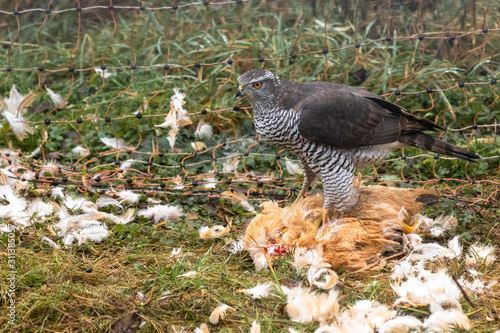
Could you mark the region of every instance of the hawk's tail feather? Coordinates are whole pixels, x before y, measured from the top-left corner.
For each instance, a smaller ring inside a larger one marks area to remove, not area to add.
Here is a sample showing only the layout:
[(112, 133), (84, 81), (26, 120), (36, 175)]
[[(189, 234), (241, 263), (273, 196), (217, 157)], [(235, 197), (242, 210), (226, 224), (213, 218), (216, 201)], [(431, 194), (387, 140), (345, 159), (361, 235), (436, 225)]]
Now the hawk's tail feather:
[(442, 140), (436, 137), (428, 135), (424, 133), (413, 133), (409, 134), (405, 134), (400, 136), (398, 140), (400, 142), (423, 149), (436, 153), (446, 155), (475, 163), (475, 159), (480, 159), (480, 156), (472, 152)]

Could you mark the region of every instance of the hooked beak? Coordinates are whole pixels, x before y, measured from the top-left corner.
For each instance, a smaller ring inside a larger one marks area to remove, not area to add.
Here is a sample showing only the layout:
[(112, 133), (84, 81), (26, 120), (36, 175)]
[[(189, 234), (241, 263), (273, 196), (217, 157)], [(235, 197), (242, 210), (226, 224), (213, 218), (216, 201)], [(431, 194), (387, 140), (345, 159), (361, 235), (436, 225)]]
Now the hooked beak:
[(236, 94), (236, 100), (237, 100), (242, 97), (244, 96), (244, 94), (242, 90), (243, 90), (243, 87), (240, 85), (239, 84)]

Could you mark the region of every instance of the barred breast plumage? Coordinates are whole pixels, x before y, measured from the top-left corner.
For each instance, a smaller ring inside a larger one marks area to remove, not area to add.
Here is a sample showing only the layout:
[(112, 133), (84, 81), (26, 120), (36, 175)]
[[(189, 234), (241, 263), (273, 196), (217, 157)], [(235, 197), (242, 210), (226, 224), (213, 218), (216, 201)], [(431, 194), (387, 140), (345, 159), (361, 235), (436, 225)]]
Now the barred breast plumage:
[(421, 131), (441, 129), (440, 127), (428, 120), (412, 115), (402, 108), (379, 98), (373, 94), (357, 88), (325, 82), (313, 82), (304, 84), (283, 80), (267, 70), (251, 70), (238, 77), (239, 87), (236, 97), (246, 96), (253, 108), (255, 129), (261, 139), (266, 142), (296, 154), (304, 171), (304, 184), (299, 197), (303, 195), (318, 175), (322, 178), (325, 201), (325, 208), (334, 208), (343, 212), (348, 211), (355, 203), (357, 198), (353, 194), (352, 185), (354, 168), (364, 163), (372, 163), (381, 159), (393, 148), (410, 145), (467, 160), (479, 158), (476, 154), (424, 133)]

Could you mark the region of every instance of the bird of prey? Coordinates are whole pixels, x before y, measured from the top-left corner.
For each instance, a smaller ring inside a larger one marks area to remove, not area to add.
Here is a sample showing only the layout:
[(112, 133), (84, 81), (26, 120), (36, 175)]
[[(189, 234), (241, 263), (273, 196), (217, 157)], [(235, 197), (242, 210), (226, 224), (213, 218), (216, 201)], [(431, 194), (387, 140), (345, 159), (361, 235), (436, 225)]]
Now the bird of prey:
[(443, 130), (443, 128), (429, 120), (413, 115), (403, 108), (387, 101), (370, 92), (354, 87), (327, 82), (300, 83), (282, 79), (269, 71), (261, 69), (251, 69), (238, 78), (237, 98), (246, 97), (253, 109), (255, 129), (261, 140), (295, 154), (299, 160), (304, 172), (304, 183), (298, 198), (302, 197), (319, 175), (323, 183), (324, 208), (334, 208), (340, 212), (351, 211), (360, 196), (352, 188), (354, 169), (366, 163), (373, 163), (382, 159), (394, 148), (411, 146), (469, 161), (481, 158), (476, 154), (423, 132)]

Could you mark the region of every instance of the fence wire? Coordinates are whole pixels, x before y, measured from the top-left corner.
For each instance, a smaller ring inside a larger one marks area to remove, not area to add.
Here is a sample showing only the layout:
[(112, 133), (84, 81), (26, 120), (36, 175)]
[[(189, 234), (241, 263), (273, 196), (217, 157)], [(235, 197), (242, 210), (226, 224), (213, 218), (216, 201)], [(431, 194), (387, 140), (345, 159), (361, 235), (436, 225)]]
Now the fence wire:
[[(482, 156), (478, 165), (409, 148), (393, 152), (384, 162), (362, 172), (367, 183), (383, 183), (393, 186), (416, 186), (436, 189), (444, 195), (462, 199), (470, 203), (495, 204), (500, 190), (500, 151), (497, 138), (498, 98), (496, 88), (500, 50), (498, 1), (334, 1), (253, 1), (239, 0), (193, 2), (173, 1), (166, 7), (163, 2), (78, 1), (74, 3), (47, 3), (45, 8), (29, 8), (30, 2), (0, 2), (0, 15), (2, 19), (0, 70), (0, 91), (3, 95), (0, 142), (1, 162), (8, 175), (43, 187), (72, 186), (83, 192), (96, 188), (125, 188), (153, 193), (216, 196), (229, 189), (243, 191), (251, 199), (273, 198), (285, 201), (300, 189), (302, 180), (295, 157), (259, 142), (253, 131), (251, 109), (245, 101), (236, 105), (234, 94), (237, 76), (252, 67), (267, 68), (283, 78), (301, 81), (323, 80), (358, 86), (374, 92), (412, 112), (435, 121), (447, 129), (441, 138), (476, 152)], [(180, 114), (171, 100), (177, 88), (183, 95), (185, 115)]]

